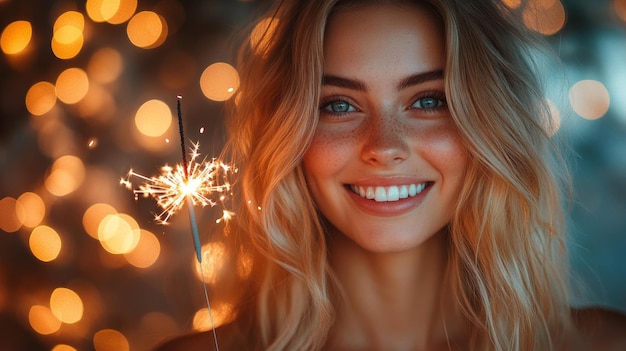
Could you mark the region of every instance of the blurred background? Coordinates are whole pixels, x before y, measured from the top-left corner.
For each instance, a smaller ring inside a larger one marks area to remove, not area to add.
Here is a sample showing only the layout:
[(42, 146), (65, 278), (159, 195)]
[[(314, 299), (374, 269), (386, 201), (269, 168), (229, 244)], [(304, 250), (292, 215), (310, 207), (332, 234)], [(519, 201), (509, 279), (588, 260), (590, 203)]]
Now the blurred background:
[[(127, 177), (130, 170), (148, 177), (158, 177), (164, 165), (174, 166), (182, 162), (175, 102), (180, 94), (187, 146), (199, 142), (199, 162), (219, 155), (223, 142), (223, 104), (238, 88), (238, 75), (232, 67), (236, 45), (243, 38), (238, 35), (267, 1), (212, 0), (187, 2), (180, 0), (0, 0), (0, 350), (106, 351), (148, 350), (164, 339), (194, 330), (210, 328), (201, 276), (217, 299), (211, 301), (216, 325), (231, 319), (229, 297), (220, 295), (219, 270), (225, 251), (212, 237), (224, 228), (215, 221), (223, 215), (221, 206), (196, 208), (203, 245), (203, 270), (196, 262), (187, 210), (170, 217), (168, 225), (160, 225), (154, 216), (161, 212), (152, 198), (136, 197), (120, 180), (131, 181), (133, 190), (143, 183), (160, 184), (156, 178)], [(561, 129), (553, 131), (572, 147), (571, 163), (576, 197), (568, 215), (572, 272), (578, 282), (573, 288), (577, 305), (597, 305), (626, 312), (626, 0), (502, 0), (507, 7), (523, 13), (528, 27), (543, 34), (563, 63), (550, 68), (550, 94)], [(227, 272), (244, 280), (250, 271), (250, 262), (239, 256), (236, 271)]]

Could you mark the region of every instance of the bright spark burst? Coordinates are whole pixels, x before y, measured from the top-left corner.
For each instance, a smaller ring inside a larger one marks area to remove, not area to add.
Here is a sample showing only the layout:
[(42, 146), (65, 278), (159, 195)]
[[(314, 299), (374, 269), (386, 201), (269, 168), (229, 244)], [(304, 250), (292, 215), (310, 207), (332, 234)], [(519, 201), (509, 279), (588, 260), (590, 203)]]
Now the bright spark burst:
[[(195, 143), (191, 149), (190, 157), (186, 172), (183, 164), (178, 164), (173, 167), (166, 165), (161, 168), (161, 174), (155, 177), (148, 177), (135, 172), (131, 168), (126, 179), (120, 179), (120, 183), (126, 186), (129, 190), (133, 190), (136, 198), (140, 195), (144, 197), (151, 197), (155, 199), (158, 205), (163, 211), (155, 216), (155, 220), (161, 224), (167, 224), (170, 217), (183, 207), (183, 205), (191, 199), (191, 205), (211, 206), (212, 207), (223, 202), (230, 192), (231, 186), (228, 179), (231, 172), (237, 172), (237, 169), (215, 158), (209, 161), (205, 158), (200, 162), (195, 162), (199, 155), (199, 143)], [(146, 182), (134, 190), (130, 180), (134, 176)], [(235, 213), (223, 209), (223, 216), (216, 221), (228, 221)]]

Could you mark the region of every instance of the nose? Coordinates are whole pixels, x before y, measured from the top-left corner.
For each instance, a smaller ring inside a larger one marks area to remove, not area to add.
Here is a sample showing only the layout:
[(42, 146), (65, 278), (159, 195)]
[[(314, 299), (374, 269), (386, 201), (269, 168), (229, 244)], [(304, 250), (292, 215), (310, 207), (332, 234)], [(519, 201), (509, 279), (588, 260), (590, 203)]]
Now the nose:
[(398, 121), (398, 118), (392, 114), (372, 114), (364, 124), (364, 136), (361, 153), (361, 157), (364, 162), (374, 165), (383, 166), (396, 164), (406, 160), (409, 154), (409, 149), (404, 137), (406, 132)]

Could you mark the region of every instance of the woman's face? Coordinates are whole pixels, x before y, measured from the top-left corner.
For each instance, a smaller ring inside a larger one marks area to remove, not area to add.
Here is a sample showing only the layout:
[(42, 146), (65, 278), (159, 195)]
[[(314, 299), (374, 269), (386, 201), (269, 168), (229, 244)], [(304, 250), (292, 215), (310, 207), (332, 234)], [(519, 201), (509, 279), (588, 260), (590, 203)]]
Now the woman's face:
[(428, 10), (415, 6), (367, 5), (340, 9), (332, 15), (327, 26), (324, 53), (324, 76), (321, 93), (319, 123), (313, 140), (304, 157), (304, 168), (310, 190), (320, 210), (336, 229), (367, 250), (378, 252), (397, 252), (417, 247), (444, 227), (451, 218), (463, 180), (467, 161), (467, 153), (453, 125), (446, 103), (443, 77), (445, 41), (441, 25)]

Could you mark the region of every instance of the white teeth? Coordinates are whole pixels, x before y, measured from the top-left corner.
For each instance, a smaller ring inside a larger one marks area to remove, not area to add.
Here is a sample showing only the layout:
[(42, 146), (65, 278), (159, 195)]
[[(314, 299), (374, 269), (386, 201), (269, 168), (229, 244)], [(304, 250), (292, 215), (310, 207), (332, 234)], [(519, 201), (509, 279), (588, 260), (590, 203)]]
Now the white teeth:
[(364, 186), (351, 185), (350, 187), (353, 192), (364, 198), (377, 201), (375, 202), (390, 202), (414, 196), (421, 193), (426, 187), (426, 183), (419, 183), (421, 184), (416, 184), (382, 187), (384, 186), (378, 186), (374, 187), (372, 186), (362, 187)]

